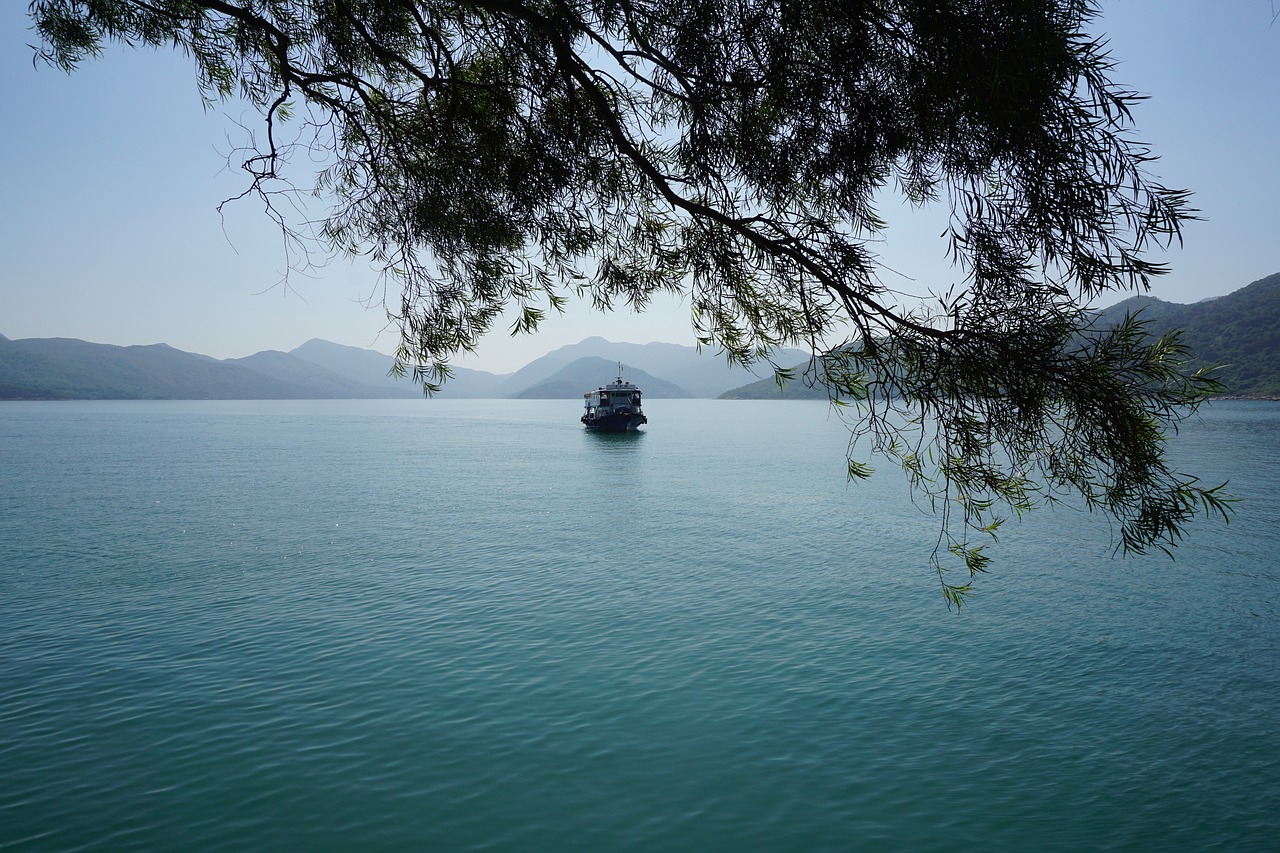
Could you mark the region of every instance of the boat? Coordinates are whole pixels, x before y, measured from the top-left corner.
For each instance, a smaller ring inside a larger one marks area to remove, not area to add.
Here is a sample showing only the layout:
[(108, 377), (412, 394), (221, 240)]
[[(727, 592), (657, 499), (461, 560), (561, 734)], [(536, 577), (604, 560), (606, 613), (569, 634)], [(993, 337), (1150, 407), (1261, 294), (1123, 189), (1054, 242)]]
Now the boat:
[(648, 421), (641, 408), (642, 391), (632, 383), (622, 380), (620, 365), (619, 374), (614, 381), (584, 394), (585, 411), (580, 420), (590, 430), (606, 432), (623, 432), (632, 431)]

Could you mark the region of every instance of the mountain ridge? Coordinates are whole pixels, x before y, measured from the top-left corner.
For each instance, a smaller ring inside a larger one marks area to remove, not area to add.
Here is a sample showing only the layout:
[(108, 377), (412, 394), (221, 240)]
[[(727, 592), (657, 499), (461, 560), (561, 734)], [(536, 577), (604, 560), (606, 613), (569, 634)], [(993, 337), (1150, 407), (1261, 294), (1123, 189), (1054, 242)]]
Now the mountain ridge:
[[(1224, 386), (1220, 398), (1280, 399), (1280, 273), (1275, 273), (1227, 294), (1187, 304), (1169, 302), (1147, 294), (1135, 295), (1095, 313), (1094, 327), (1117, 326), (1126, 316), (1137, 315), (1150, 335), (1158, 336), (1175, 329), (1181, 330), (1183, 342), (1195, 353), (1190, 369), (1218, 365), (1216, 374)], [(828, 390), (815, 378), (807, 360), (794, 365), (796, 379), (785, 382), (781, 390), (772, 376), (722, 393), (720, 399), (826, 399)]]
[(607, 383), (613, 375), (618, 375), (640, 387), (645, 397), (651, 399), (688, 398), (694, 396), (686, 390), (670, 382), (651, 375), (645, 371), (631, 366), (621, 365), (620, 370), (615, 370), (615, 363), (597, 356), (589, 356), (576, 359), (558, 370), (549, 377), (514, 395), (518, 399), (579, 399), (583, 393)]
[[(0, 399), (353, 399), (417, 397), (422, 391), (408, 379), (389, 375), (395, 359), (379, 352), (313, 339), (289, 351), (266, 350), (240, 358), (220, 360), (160, 344), (121, 346), (64, 338), (10, 339), (0, 336)], [(612, 378), (617, 363), (629, 364), (628, 374), (651, 398), (714, 396), (752, 373), (693, 347), (666, 343), (633, 344), (613, 342), (594, 336), (547, 353), (515, 373), (502, 375), (456, 366), (438, 398), (575, 398)], [(697, 390), (684, 387), (652, 369), (654, 364), (690, 379)]]
[(1279, 271), (1223, 296), (1188, 304), (1172, 303), (1144, 295), (1134, 296), (1099, 312), (1097, 323), (1104, 326), (1115, 326), (1128, 315), (1136, 314), (1145, 323), (1148, 335), (1159, 336), (1175, 329), (1181, 330), (1182, 340), (1194, 353), (1193, 368), (1218, 365), (1214, 375), (1224, 384), (1223, 397), (1280, 399), (1280, 275)]
[[(119, 399), (352, 399), (417, 397), (421, 392), (410, 380), (388, 375), (395, 360), (383, 353), (313, 339), (289, 352), (266, 350), (243, 358), (220, 360), (161, 344), (119, 346), (65, 338), (11, 339), (0, 334), (0, 400)], [(756, 370), (767, 375), (744, 383), (741, 378), (757, 375), (694, 347), (665, 343), (633, 344), (595, 336), (554, 349), (509, 375), (458, 367), (439, 395), (443, 398), (575, 398), (612, 378), (615, 364), (628, 364), (627, 375), (650, 397), (719, 397), (731, 399), (825, 399), (826, 387), (803, 378), (811, 357), (797, 349), (776, 352), (775, 363), (798, 365), (797, 378), (780, 389), (766, 368)], [(1193, 367), (1216, 364), (1225, 388), (1221, 396), (1280, 399), (1280, 273), (1273, 274), (1226, 295), (1189, 304), (1167, 302), (1145, 294), (1131, 297), (1097, 312), (1097, 325), (1114, 325), (1136, 312), (1155, 336), (1177, 328), (1197, 355)]]

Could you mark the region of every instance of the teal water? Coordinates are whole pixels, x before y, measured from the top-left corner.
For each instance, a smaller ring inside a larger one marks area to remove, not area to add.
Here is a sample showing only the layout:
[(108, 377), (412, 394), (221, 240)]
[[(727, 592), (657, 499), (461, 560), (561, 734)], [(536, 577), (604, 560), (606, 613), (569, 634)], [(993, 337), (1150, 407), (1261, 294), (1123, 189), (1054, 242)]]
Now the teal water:
[(1041, 512), (1006, 533), (974, 604), (949, 613), (926, 566), (937, 522), (913, 507), (901, 478), (888, 469), (852, 487), (842, 479), (846, 435), (822, 404), (651, 400), (646, 433), (614, 437), (583, 432), (570, 401), (0, 403), (0, 850), (976, 850), (1274, 850), (1280, 823), (1280, 405), (1220, 403), (1182, 432), (1174, 450), (1191, 468), (1247, 497), (1230, 527), (1200, 523), (1177, 558), (1113, 559), (1108, 525), (1071, 511)]

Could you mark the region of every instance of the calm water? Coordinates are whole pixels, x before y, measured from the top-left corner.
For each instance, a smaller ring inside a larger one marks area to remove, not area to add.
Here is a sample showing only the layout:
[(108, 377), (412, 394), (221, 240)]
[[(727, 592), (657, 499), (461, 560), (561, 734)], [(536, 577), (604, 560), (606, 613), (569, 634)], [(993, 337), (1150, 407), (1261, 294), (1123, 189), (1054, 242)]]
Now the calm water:
[(1229, 528), (1202, 523), (1177, 558), (1112, 559), (1108, 526), (1073, 512), (1041, 513), (1007, 532), (974, 604), (949, 613), (926, 566), (936, 522), (913, 508), (900, 477), (886, 469), (867, 484), (844, 484), (845, 434), (821, 404), (651, 400), (646, 434), (607, 437), (582, 431), (573, 401), (413, 401), (0, 404), (0, 848), (22, 850), (655, 850), (1276, 849), (1280, 810), (1280, 404), (1220, 404), (1182, 434), (1175, 450), (1196, 471), (1249, 497)]

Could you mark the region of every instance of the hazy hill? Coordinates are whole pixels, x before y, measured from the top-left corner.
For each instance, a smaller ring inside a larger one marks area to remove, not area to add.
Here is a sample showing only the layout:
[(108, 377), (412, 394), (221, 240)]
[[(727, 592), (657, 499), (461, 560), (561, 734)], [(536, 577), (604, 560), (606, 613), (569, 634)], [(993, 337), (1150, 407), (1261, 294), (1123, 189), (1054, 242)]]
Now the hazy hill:
[(405, 382), (399, 387), (370, 385), (336, 373), (320, 365), (281, 351), (268, 350), (243, 358), (227, 360), (221, 363), (246, 367), (282, 382), (309, 398), (318, 399), (344, 399), (402, 397), (416, 396), (421, 393)]
[[(586, 392), (608, 383), (618, 374), (618, 362), (597, 357), (584, 357), (575, 360), (556, 371), (549, 377), (513, 395), (520, 399), (579, 399)], [(646, 398), (686, 398), (692, 395), (678, 386), (653, 376), (642, 370), (624, 364), (622, 375), (625, 380), (632, 382), (640, 388)]]
[[(523, 391), (546, 380), (563, 367), (581, 358), (596, 357), (616, 363), (620, 362), (665, 380), (682, 389), (682, 396), (712, 397), (772, 371), (767, 365), (753, 373), (741, 367), (729, 367), (721, 355), (706, 351), (699, 352), (695, 347), (657, 342), (642, 344), (612, 342), (596, 335), (578, 343), (563, 346), (531, 362), (520, 370), (503, 379), (494, 389), (494, 396), (517, 396)], [(783, 365), (807, 359), (807, 354), (799, 350), (782, 350), (776, 356)]]
[(1098, 323), (1115, 326), (1128, 314), (1139, 313), (1153, 335), (1158, 335), (1174, 328), (1183, 329), (1184, 340), (1196, 353), (1199, 363), (1222, 365), (1218, 375), (1226, 387), (1225, 393), (1234, 396), (1280, 396), (1280, 272), (1221, 297), (1188, 305), (1167, 302), (1148, 296), (1131, 297), (1099, 313)]
[[(414, 397), (422, 392), (409, 381), (387, 377), (392, 361), (386, 354), (312, 339), (289, 353), (267, 351), (244, 358), (221, 361), (159, 345), (122, 347), (61, 338), (12, 340), (0, 335), (0, 399), (288, 399)], [(625, 374), (651, 397), (722, 396), (728, 398), (777, 399), (824, 399), (827, 391), (800, 378), (780, 391), (766, 365), (758, 380), (742, 368), (729, 368), (720, 356), (671, 343), (627, 344), (594, 337), (554, 350), (507, 377), (461, 367), (446, 385), (442, 397), (574, 398), (614, 377), (618, 361), (628, 366)], [(1178, 327), (1203, 362), (1223, 364), (1220, 374), (1229, 395), (1280, 397), (1280, 276), (1280, 272), (1225, 296), (1187, 306), (1138, 295), (1098, 313), (1098, 324), (1118, 324), (1127, 313), (1140, 312), (1154, 335)], [(808, 357), (800, 351), (786, 350), (776, 356), (780, 364), (807, 365)]]
[[(287, 353), (270, 350), (239, 359), (218, 360), (160, 345), (145, 347), (120, 347), (67, 339), (31, 339), (15, 341), (0, 337), (0, 399), (247, 399), (416, 397), (422, 392), (411, 380), (389, 377), (393, 358), (375, 351), (313, 339)], [(508, 376), (459, 367), (438, 396), (445, 398), (508, 397), (571, 398), (612, 378), (619, 362), (630, 366), (631, 374), (649, 395), (671, 397), (712, 396), (754, 378), (752, 372), (725, 364), (723, 357), (691, 347), (665, 343), (629, 344), (594, 337), (553, 351)], [(784, 350), (777, 358), (798, 361), (806, 357), (799, 350)], [(585, 369), (580, 364), (566, 373), (560, 372), (586, 357), (603, 362)], [(767, 366), (759, 374), (770, 376)]]
[[(385, 396), (421, 396), (422, 389), (413, 383), (411, 370), (402, 380), (388, 375), (395, 359), (377, 351), (342, 345), (319, 339), (312, 339), (292, 350), (290, 354), (326, 368), (334, 373), (362, 383), (391, 392)], [(454, 367), (454, 375), (437, 396), (444, 398), (491, 397), (493, 389), (504, 377), (483, 371)]]
[[(1168, 302), (1146, 295), (1134, 296), (1099, 312), (1095, 324), (1103, 327), (1117, 325), (1129, 314), (1140, 314), (1152, 335), (1160, 335), (1172, 329), (1182, 329), (1184, 341), (1196, 352), (1197, 364), (1218, 364), (1222, 366), (1218, 375), (1226, 386), (1225, 395), (1248, 397), (1280, 397), (1280, 272), (1224, 296), (1187, 305)], [(827, 391), (822, 386), (810, 387), (802, 381), (790, 381), (782, 391), (771, 377), (721, 394), (724, 399), (824, 399)]]
[[(164, 344), (124, 347), (67, 339), (29, 339), (14, 341), (0, 336), (0, 399), (308, 399), (417, 397), (422, 391), (410, 381), (386, 376), (393, 360), (384, 354), (314, 339), (288, 353), (268, 350), (243, 358), (221, 361), (202, 355), (180, 351)], [(545, 374), (540, 382), (522, 383), (503, 396), (573, 398), (609, 380), (616, 372), (616, 360), (601, 358), (577, 359), (548, 371), (546, 360), (524, 375)], [(506, 377), (459, 367), (440, 397), (499, 397), (497, 387)], [(688, 391), (638, 368), (627, 372), (652, 397), (689, 397)]]
[(825, 400), (829, 397), (827, 387), (815, 381), (816, 376), (808, 367), (811, 360), (805, 360), (793, 366), (795, 378), (786, 381), (780, 388), (772, 371), (767, 377), (725, 392), (718, 399), (763, 399), (786, 400)]
[(244, 366), (217, 362), (161, 344), (124, 347), (91, 343), (73, 339), (49, 338), (0, 341), (0, 399), (274, 399), (306, 396), (289, 384)]
[(372, 350), (342, 345), (319, 339), (312, 339), (289, 351), (289, 355), (324, 368), (332, 373), (368, 386), (386, 389), (396, 396), (412, 396), (421, 393), (410, 382), (393, 378), (387, 375), (394, 360), (389, 356)]
[(36, 351), (29, 347), (18, 346), (6, 337), (0, 335), (0, 399), (63, 399), (73, 395), (66, 376), (74, 373), (74, 365), (63, 360), (52, 354)]

